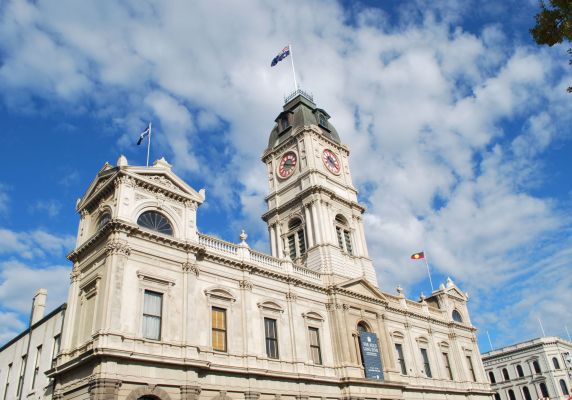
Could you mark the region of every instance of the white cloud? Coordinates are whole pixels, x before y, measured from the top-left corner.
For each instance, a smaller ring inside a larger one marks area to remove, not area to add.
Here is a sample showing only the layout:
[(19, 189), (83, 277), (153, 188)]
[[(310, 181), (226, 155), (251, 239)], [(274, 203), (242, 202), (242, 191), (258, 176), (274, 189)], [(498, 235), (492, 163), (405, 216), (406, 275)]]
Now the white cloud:
[(24, 314), (30, 312), (33, 296), (40, 287), (48, 290), (48, 296), (46, 306), (46, 312), (48, 312), (56, 307), (66, 301), (67, 293), (69, 285), (69, 275), (71, 271), (71, 267), (59, 266), (51, 266), (44, 268), (34, 268), (28, 265), (15, 261), (0, 262), (0, 301), (5, 308)]
[(0, 345), (15, 337), (15, 336), (23, 331), (26, 325), (19, 319), (19, 315), (17, 313), (0, 311)]
[(18, 256), (26, 259), (41, 258), (48, 256), (63, 256), (72, 249), (75, 243), (75, 238), (70, 235), (64, 235), (58, 236), (42, 230), (37, 230), (26, 232), (16, 232), (4, 228), (0, 228), (0, 254), (5, 254)]
[(47, 214), (48, 217), (53, 218), (57, 216), (61, 210), (62, 204), (58, 201), (54, 199), (48, 200), (37, 200), (33, 205), (28, 208), (33, 213), (35, 212)]

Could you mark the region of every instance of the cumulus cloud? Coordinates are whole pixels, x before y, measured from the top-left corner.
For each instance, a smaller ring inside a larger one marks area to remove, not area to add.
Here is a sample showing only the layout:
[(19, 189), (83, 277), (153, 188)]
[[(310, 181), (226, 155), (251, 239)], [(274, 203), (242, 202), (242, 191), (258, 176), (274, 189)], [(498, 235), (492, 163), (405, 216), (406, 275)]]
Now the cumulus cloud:
[(8, 312), (0, 311), (0, 344), (4, 343), (11, 339), (23, 331), (26, 325), (20, 319), (18, 314), (14, 312)]
[(72, 249), (75, 243), (75, 238), (70, 235), (57, 235), (41, 230), (37, 230), (26, 232), (16, 232), (8, 229), (0, 228), (0, 254), (17, 256), (25, 259), (42, 258), (49, 256), (63, 256)]
[(30, 311), (33, 297), (37, 290), (41, 287), (48, 290), (48, 296), (46, 306), (46, 310), (51, 310), (66, 301), (67, 293), (69, 282), (70, 267), (62, 266), (51, 266), (44, 268), (37, 268), (15, 261), (0, 262), (0, 301), (5, 308), (24, 314)]
[[(0, 16), (3, 62), (0, 68), (0, 87), (8, 104), (16, 93), (42, 97), (65, 106), (89, 104), (101, 118), (113, 121), (122, 146), (132, 146), (133, 137), (124, 136), (127, 127), (142, 126), (153, 119), (158, 151), (169, 154), (176, 170), (186, 177), (201, 175), (209, 188), (209, 208), (219, 207), (233, 217), (228, 227), (246, 228), (257, 247), (266, 244), (266, 229), (259, 219), (267, 190), (265, 171), (259, 159), (275, 117), (281, 109), (281, 95), (293, 89), (288, 63), (269, 69), (270, 58), (286, 43), (293, 42), (301, 86), (314, 92), (317, 104), (327, 110), (343, 141), (350, 146), (353, 177), (369, 210), (365, 220), (371, 254), (384, 289), (399, 283), (412, 285), (423, 279), (424, 272), (403, 267), (410, 253), (426, 248), (436, 271), (452, 275), (478, 298), (497, 290), (495, 298), (508, 302), (507, 311), (522, 307), (517, 295), (505, 298), (500, 290), (510, 284), (512, 292), (523, 295), (529, 287), (512, 283), (529, 280), (550, 254), (540, 243), (555, 243), (555, 232), (567, 232), (571, 218), (553, 199), (543, 198), (531, 189), (543, 183), (542, 158), (555, 142), (570, 139), (570, 97), (565, 95), (566, 80), (562, 65), (544, 50), (533, 49), (514, 41), (504, 27), (495, 22), (469, 32), (458, 26), (471, 7), (456, 1), (403, 3), (394, 15), (361, 5), (345, 11), (338, 3), (315, 0), (283, 3), (251, 2), (172, 3), (157, 5), (129, 1), (107, 5), (100, 2), (40, 1), (33, 3), (18, 1), (8, 3)], [(20, 233), (0, 229), (0, 253), (17, 252), (28, 258), (62, 251), (74, 241), (41, 231)], [(485, 299), (472, 302), (484, 313), (492, 303)], [(558, 281), (562, 291), (572, 289), (568, 281)], [(557, 273), (544, 278), (556, 280)]]
[(30, 212), (35, 213), (35, 212), (44, 213), (49, 217), (52, 218), (56, 217), (60, 212), (62, 205), (59, 201), (54, 199), (48, 200), (39, 200), (29, 207)]

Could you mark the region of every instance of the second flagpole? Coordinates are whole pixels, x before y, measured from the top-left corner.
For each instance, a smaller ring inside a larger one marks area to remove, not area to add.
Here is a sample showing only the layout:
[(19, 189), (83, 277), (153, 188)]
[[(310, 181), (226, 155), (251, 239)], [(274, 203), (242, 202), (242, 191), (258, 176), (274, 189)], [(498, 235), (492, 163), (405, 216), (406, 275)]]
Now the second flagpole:
[(151, 122), (149, 122), (148, 129), (148, 143), (147, 156), (146, 165), (148, 168), (149, 164), (150, 146), (151, 134), (151, 130), (152, 126)]
[(288, 45), (291, 59), (291, 65), (292, 65), (294, 81), (295, 85), (295, 91), (299, 90), (298, 89), (295, 70), (294, 65), (293, 57), (293, 53), (291, 44)]
[(430, 283), (432, 289), (432, 293), (434, 291), (434, 287), (432, 281), (431, 275), (428, 262), (427, 252), (424, 249), (423, 255), (424, 253), (424, 257), (423, 257), (425, 261), (427, 270)]

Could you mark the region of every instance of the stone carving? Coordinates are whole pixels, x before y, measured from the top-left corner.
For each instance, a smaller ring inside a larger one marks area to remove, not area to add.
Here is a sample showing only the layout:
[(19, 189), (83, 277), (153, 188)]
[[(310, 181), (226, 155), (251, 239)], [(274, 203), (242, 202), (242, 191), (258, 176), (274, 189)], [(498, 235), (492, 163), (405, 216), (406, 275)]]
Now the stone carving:
[(239, 287), (242, 289), (250, 290), (250, 292), (253, 288), (253, 287), (252, 283), (248, 280), (243, 280), (239, 281)]
[(187, 261), (182, 264), (182, 268), (184, 272), (191, 272), (195, 274), (198, 278), (200, 271), (197, 264), (190, 262)]
[(168, 188), (172, 190), (179, 190), (179, 188), (175, 185), (174, 185), (172, 181), (168, 179), (163, 176), (157, 175), (153, 175), (151, 176), (147, 176), (147, 178), (151, 180), (155, 183), (159, 184)]
[(105, 251), (110, 254), (116, 254), (128, 256), (130, 255), (131, 249), (127, 242), (126, 241), (118, 240), (113, 240), (109, 242), (108, 242), (105, 247)]
[(287, 292), (285, 296), (287, 301), (295, 301), (297, 300), (297, 296), (295, 292), (290, 291), (288, 292)]

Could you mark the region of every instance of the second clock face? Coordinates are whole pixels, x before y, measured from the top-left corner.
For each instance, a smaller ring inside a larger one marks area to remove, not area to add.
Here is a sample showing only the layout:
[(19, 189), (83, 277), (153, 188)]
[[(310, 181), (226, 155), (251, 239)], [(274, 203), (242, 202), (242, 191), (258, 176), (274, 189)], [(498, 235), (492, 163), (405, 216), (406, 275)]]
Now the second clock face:
[(322, 157), (324, 164), (328, 169), (331, 172), (337, 175), (340, 173), (340, 164), (339, 160), (335, 154), (330, 150), (326, 148), (323, 152), (323, 156)]
[(282, 157), (278, 168), (278, 172), (279, 176), (283, 178), (287, 178), (293, 174), (295, 170), (295, 167), (297, 163), (297, 158), (295, 153), (291, 152), (286, 152)]

